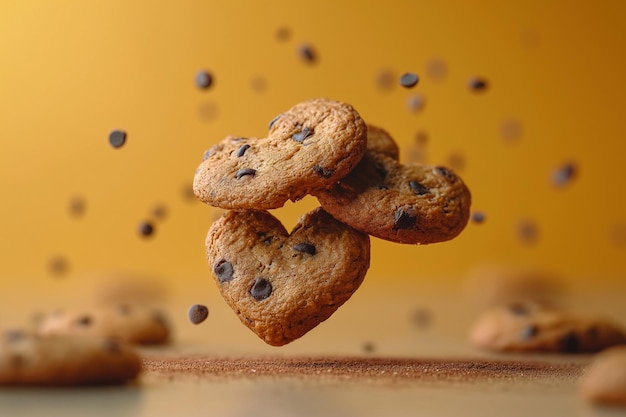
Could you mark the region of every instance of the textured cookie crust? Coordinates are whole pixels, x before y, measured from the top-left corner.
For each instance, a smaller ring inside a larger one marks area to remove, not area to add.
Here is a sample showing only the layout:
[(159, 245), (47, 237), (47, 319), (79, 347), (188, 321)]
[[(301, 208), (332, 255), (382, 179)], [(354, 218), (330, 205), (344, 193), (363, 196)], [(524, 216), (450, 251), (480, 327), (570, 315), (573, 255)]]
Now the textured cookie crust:
[(19, 332), (8, 332), (1, 336), (0, 345), (0, 385), (51, 385), (55, 386), (99, 384), (118, 384), (135, 378), (141, 372), (141, 358), (132, 350), (123, 344), (102, 338), (71, 335), (51, 335), (47, 336), (35, 335)]
[(596, 403), (617, 404), (626, 405), (626, 346), (621, 346), (612, 348), (602, 352), (595, 356), (581, 379), (580, 388), (580, 395), (587, 400)]
[(143, 306), (134, 306), (122, 304), (112, 307), (100, 307), (78, 312), (71, 312), (57, 311), (44, 316), (37, 325), (36, 332), (41, 335), (68, 334), (82, 335), (109, 338), (136, 345), (163, 344), (168, 342), (170, 333), (169, 326), (163, 313), (155, 309)]
[(303, 216), (290, 234), (286, 230), (279, 220), (266, 211), (230, 211), (212, 225), (206, 239), (207, 256), (221, 294), (243, 323), (270, 345), (281, 346), (299, 338), (332, 315), (359, 287), (369, 267), (370, 255), (369, 237), (337, 221), (320, 208)]
[(369, 124), (367, 126), (367, 149), (376, 152), (381, 153), (395, 160), (399, 160), (399, 148), (397, 144), (390, 134), (385, 130), (379, 127)]
[(315, 190), (328, 187), (349, 173), (363, 157), (367, 144), (367, 127), (357, 112), (348, 104), (326, 99), (315, 99), (298, 104), (279, 116), (270, 123), (269, 135), (265, 138), (238, 138), (230, 136), (207, 151), (204, 160), (196, 171), (193, 186), (194, 193), (202, 201), (212, 206), (227, 209), (251, 209), (262, 210), (282, 207), (289, 200), (296, 201)]
[(456, 237), (468, 223), (471, 200), (470, 192), (461, 179), (449, 169), (442, 167), (434, 167), (418, 164), (401, 164), (396, 160), (374, 149), (368, 149), (360, 163), (348, 176), (332, 187), (315, 194), (323, 208), (335, 218), (363, 232), (382, 239), (399, 243), (414, 244), (425, 244), (445, 241)]
[(470, 342), (475, 346), (493, 351), (514, 352), (555, 352), (570, 353), (597, 352), (612, 346), (626, 343), (626, 335), (623, 330), (609, 321), (595, 318), (581, 317), (565, 311), (536, 305), (515, 304), (507, 307), (498, 307), (486, 311), (477, 320), (470, 332)]

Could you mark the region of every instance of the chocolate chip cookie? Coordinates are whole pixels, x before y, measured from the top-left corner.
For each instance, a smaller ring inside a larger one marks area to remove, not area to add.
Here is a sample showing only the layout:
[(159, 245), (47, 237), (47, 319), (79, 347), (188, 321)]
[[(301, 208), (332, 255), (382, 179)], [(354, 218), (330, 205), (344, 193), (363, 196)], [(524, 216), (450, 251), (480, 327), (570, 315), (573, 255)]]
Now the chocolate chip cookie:
[(581, 378), (579, 389), (582, 397), (587, 400), (594, 403), (613, 404), (626, 406), (626, 346), (620, 346), (608, 349), (594, 356), (592, 361)]
[(55, 334), (67, 334), (90, 335), (98, 337), (105, 337), (136, 345), (163, 344), (168, 342), (170, 334), (169, 325), (163, 312), (146, 306), (121, 304), (114, 306), (92, 308), (84, 311), (66, 312), (61, 310), (50, 313), (41, 318), (36, 329), (37, 333), (44, 335)]
[(332, 315), (358, 289), (369, 267), (370, 257), (370, 247), (369, 236), (359, 232), (337, 221), (319, 207), (301, 217), (290, 234), (279, 220), (266, 211), (228, 211), (210, 227), (206, 240), (207, 256), (221, 294), (228, 304), (237, 314), (241, 321), (267, 343), (274, 346), (281, 346), (299, 338)]
[(485, 311), (477, 320), (470, 332), (470, 342), (475, 346), (489, 350), (507, 352), (551, 352), (574, 353), (596, 352), (612, 346), (626, 343), (626, 334), (622, 328), (607, 320), (579, 316), (563, 310), (532, 304), (519, 303), (503, 307), (498, 307)]
[(141, 359), (131, 348), (119, 342), (104, 338), (73, 335), (36, 335), (20, 331), (8, 331), (0, 336), (0, 385), (49, 385), (54, 386), (100, 384), (118, 384), (135, 378), (141, 372)]
[(269, 135), (265, 138), (244, 138), (229, 136), (206, 152), (204, 160), (196, 171), (193, 186), (194, 193), (202, 201), (209, 205), (225, 209), (245, 209), (264, 210), (282, 207), (289, 200), (296, 201), (316, 190), (327, 188), (349, 173), (363, 157), (367, 143), (367, 126), (356, 111), (348, 104), (326, 99), (315, 99), (298, 104), (275, 118), (269, 125)]
[(456, 237), (465, 227), (469, 219), (469, 211), (471, 200), (470, 192), (461, 179), (450, 169), (439, 166), (429, 166), (415, 163), (411, 164), (403, 164), (373, 147), (367, 149), (366, 154), (356, 168), (346, 177), (330, 188), (314, 193), (323, 208), (334, 217), (360, 231), (379, 238), (399, 243), (412, 244), (425, 244), (445, 241)]

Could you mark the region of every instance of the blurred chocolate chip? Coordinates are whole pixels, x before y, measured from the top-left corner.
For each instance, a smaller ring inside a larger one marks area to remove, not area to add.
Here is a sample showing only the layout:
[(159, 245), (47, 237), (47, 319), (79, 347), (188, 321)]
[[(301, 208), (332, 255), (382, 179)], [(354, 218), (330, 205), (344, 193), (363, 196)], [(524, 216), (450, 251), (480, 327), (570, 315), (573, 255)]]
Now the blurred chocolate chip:
[(439, 167), (435, 167), (435, 171), (441, 175), (442, 175), (448, 179), (452, 183), (457, 180), (456, 179), (456, 175), (446, 167), (438, 166)]
[(202, 120), (206, 121), (210, 121), (214, 120), (218, 117), (219, 113), (219, 108), (217, 103), (213, 101), (203, 101), (198, 105), (197, 109), (198, 117)]
[(3, 337), (6, 342), (10, 343), (14, 343), (18, 341), (26, 338), (26, 332), (22, 330), (18, 329), (8, 329), (10, 330), (5, 330), (3, 333)]
[(425, 70), (427, 77), (435, 81), (440, 81), (444, 79), (447, 75), (447, 66), (446, 62), (442, 59), (438, 58), (433, 58), (426, 63)]
[(416, 132), (414, 139), (416, 145), (422, 147), (426, 145), (428, 141), (428, 132), (427, 132), (423, 130), (420, 130)]
[(165, 314), (160, 310), (157, 310), (153, 311), (152, 316), (153, 321), (163, 326), (167, 326), (168, 325), (167, 320)]
[(318, 165), (314, 165), (313, 168), (314, 172), (315, 172), (324, 178), (329, 178), (333, 175), (334, 171), (330, 169), (324, 168)]
[(275, 123), (281, 118), (282, 114), (282, 113), (276, 116), (270, 121), (268, 125), (268, 129), (271, 130)]
[(409, 185), (411, 189), (415, 194), (419, 195), (423, 195), (429, 193), (429, 188), (417, 181), (409, 181)]
[(471, 219), (473, 223), (479, 224), (483, 223), (486, 219), (486, 216), (484, 212), (480, 211), (476, 211), (471, 214)]
[(507, 118), (501, 122), (499, 129), (500, 135), (502, 139), (509, 142), (513, 142), (518, 140), (522, 138), (523, 132), (523, 128), (521, 124), (518, 120), (511, 118)]
[(528, 306), (522, 303), (513, 303), (508, 305), (508, 310), (512, 315), (519, 316), (526, 316), (530, 314), (530, 310), (529, 310)]
[(255, 300), (260, 301), (265, 299), (269, 297), (272, 291), (272, 285), (267, 279), (263, 278), (256, 278), (254, 283), (250, 290), (250, 294)]
[(184, 184), (181, 188), (181, 195), (184, 200), (191, 202), (198, 202), (199, 200), (197, 199), (193, 190), (193, 184), (191, 182)]
[(468, 86), (471, 91), (478, 92), (483, 92), (487, 89), (488, 85), (488, 83), (486, 79), (479, 77), (472, 77), (468, 82)]
[(400, 85), (406, 88), (411, 88), (418, 84), (419, 80), (419, 78), (417, 74), (413, 73), (404, 73), (400, 78)]
[(69, 269), (69, 263), (66, 258), (58, 255), (50, 259), (48, 265), (48, 269), (51, 275), (56, 277), (60, 277), (68, 273)]
[(256, 170), (249, 168), (245, 168), (238, 170), (235, 175), (236, 179), (240, 179), (245, 176), (250, 176), (254, 177), (256, 174)]
[(201, 323), (206, 320), (209, 314), (209, 310), (206, 306), (198, 304), (193, 304), (188, 310), (188, 318), (191, 323), (196, 325)]
[(315, 63), (317, 60), (317, 54), (312, 46), (308, 44), (301, 44), (298, 48), (298, 56), (305, 62), (311, 64)]
[(538, 227), (535, 222), (529, 219), (523, 219), (518, 222), (517, 228), (517, 234), (520, 241), (525, 244), (533, 244), (537, 241), (539, 236), (539, 232)]
[(289, 40), (291, 36), (291, 32), (290, 28), (285, 26), (280, 26), (276, 31), (276, 37), (278, 41), (284, 41), (282, 42)]
[(293, 249), (299, 252), (301, 252), (306, 253), (311, 255), (315, 255), (316, 251), (316, 247), (313, 245), (309, 243), (298, 243), (293, 246)]
[(306, 139), (312, 135), (314, 134), (313, 130), (308, 128), (309, 127), (304, 127), (301, 131), (292, 135), (292, 139), (300, 143), (301, 143)]
[(122, 348), (120, 343), (118, 340), (111, 338), (106, 338), (103, 342), (102, 346), (104, 350), (110, 353), (114, 353), (117, 354), (122, 352)]
[(420, 329), (425, 329), (431, 326), (433, 319), (433, 314), (429, 309), (425, 308), (419, 308), (414, 310), (410, 317), (412, 324), (416, 327)]
[(533, 325), (528, 325), (521, 329), (520, 336), (521, 340), (529, 340), (533, 338), (538, 334), (539, 330), (537, 326)]
[(269, 246), (272, 242), (273, 241), (273, 237), (272, 236), (268, 236), (263, 239), (263, 243), (265, 246)]
[(113, 130), (109, 135), (109, 142), (111, 146), (115, 148), (119, 148), (121, 147), (125, 144), (127, 136), (126, 132), (121, 130)]
[(154, 225), (150, 222), (146, 221), (141, 223), (140, 224), (138, 228), (139, 234), (144, 237), (149, 237), (153, 235), (154, 231)]
[(395, 76), (393, 71), (389, 69), (383, 69), (378, 72), (375, 81), (376, 85), (379, 89), (387, 91), (392, 90), (395, 85)]
[(465, 168), (466, 164), (466, 160), (463, 154), (458, 152), (453, 152), (449, 154), (448, 159), (448, 164), (451, 168), (453, 170), (457, 172), (461, 171)]
[(245, 152), (250, 148), (250, 145), (248, 144), (244, 144), (237, 150), (236, 155), (237, 157), (241, 157), (244, 156)]
[(75, 322), (76, 325), (83, 327), (87, 327), (91, 325), (93, 320), (92, 319), (90, 316), (86, 315), (79, 317)]
[(218, 279), (221, 283), (230, 281), (233, 279), (234, 269), (232, 264), (224, 259), (222, 259), (216, 263), (213, 269), (214, 273)]
[(373, 188), (380, 190), (387, 190), (390, 188), (384, 184), (378, 183), (373, 185)]
[(596, 339), (599, 337), (600, 333), (599, 329), (595, 326), (592, 326), (588, 328), (585, 333), (589, 338)]
[(212, 74), (205, 70), (202, 70), (198, 71), (195, 77), (195, 81), (196, 85), (199, 89), (207, 89), (211, 87), (213, 83), (213, 78)]
[(267, 82), (265, 78), (262, 76), (258, 75), (258, 76), (253, 77), (251, 81), (251, 86), (252, 90), (260, 93), (266, 90), (267, 86)]
[(554, 186), (559, 187), (563, 187), (571, 183), (576, 176), (578, 171), (577, 166), (572, 162), (566, 162), (554, 170), (552, 174), (552, 182)]
[(406, 104), (407, 108), (410, 112), (417, 112), (423, 109), (425, 105), (426, 100), (424, 96), (421, 94), (413, 94), (407, 98)]
[(394, 214), (394, 229), (409, 229), (416, 225), (417, 220), (414, 209), (407, 207), (398, 208)]
[(164, 220), (167, 216), (167, 209), (164, 205), (160, 204), (156, 204), (152, 209), (152, 215), (155, 219), (160, 220)]
[(374, 353), (376, 349), (374, 343), (367, 341), (368, 342), (364, 342), (362, 346), (362, 349), (364, 353)]
[(70, 200), (69, 207), (69, 211), (72, 216), (76, 218), (81, 217), (84, 215), (86, 208), (86, 202), (84, 198), (80, 196), (75, 196)]
[(559, 340), (559, 351), (566, 353), (575, 353), (579, 351), (580, 345), (578, 338), (574, 332), (570, 332), (565, 335)]

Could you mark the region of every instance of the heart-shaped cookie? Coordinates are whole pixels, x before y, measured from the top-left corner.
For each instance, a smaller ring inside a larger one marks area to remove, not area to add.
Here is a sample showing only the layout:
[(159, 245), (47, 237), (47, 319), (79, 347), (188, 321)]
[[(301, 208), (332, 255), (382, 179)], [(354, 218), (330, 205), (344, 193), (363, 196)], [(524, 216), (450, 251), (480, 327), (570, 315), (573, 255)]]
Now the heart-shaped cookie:
[(315, 190), (329, 187), (350, 172), (362, 158), (367, 144), (367, 127), (357, 112), (348, 104), (326, 99), (314, 99), (296, 105), (270, 122), (269, 135), (265, 138), (244, 138), (228, 137), (207, 151), (204, 160), (196, 171), (193, 187), (195, 195), (202, 201), (212, 206), (227, 209), (247, 209), (264, 210), (282, 207), (288, 200), (296, 201)]
[(415, 163), (411, 164), (402, 164), (389, 152), (381, 150), (378, 144), (372, 143), (368, 148), (365, 155), (356, 168), (346, 177), (330, 188), (315, 194), (323, 208), (334, 217), (356, 229), (373, 236), (398, 243), (417, 244), (425, 244), (445, 241), (454, 238), (461, 232), (468, 222), (471, 194), (463, 181), (448, 168), (437, 166), (433, 167)]
[(280, 221), (266, 211), (229, 211), (212, 224), (206, 239), (207, 258), (222, 296), (244, 324), (270, 345), (281, 346), (299, 338), (332, 315), (358, 289), (369, 267), (370, 255), (369, 236), (340, 223), (319, 207), (302, 217), (289, 234)]

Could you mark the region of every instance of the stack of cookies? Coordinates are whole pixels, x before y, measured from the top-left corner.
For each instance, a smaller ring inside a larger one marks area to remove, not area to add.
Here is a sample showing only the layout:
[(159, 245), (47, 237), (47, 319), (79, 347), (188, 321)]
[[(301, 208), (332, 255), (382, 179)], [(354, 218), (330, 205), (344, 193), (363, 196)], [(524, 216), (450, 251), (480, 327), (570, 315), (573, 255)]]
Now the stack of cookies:
[[(267, 138), (245, 138), (230, 136), (208, 150), (194, 177), (194, 193), (204, 204), (229, 210), (211, 226), (206, 241), (207, 257), (221, 294), (243, 323), (270, 345), (281, 346), (300, 337), (333, 314), (357, 290), (364, 278), (370, 262), (370, 236), (405, 244), (428, 244), (452, 239), (462, 231), (469, 219), (470, 191), (450, 169), (419, 164), (400, 164), (397, 144), (384, 130), (367, 125), (350, 104), (324, 99), (314, 99), (296, 105), (271, 121)], [(303, 215), (290, 234), (268, 210), (280, 208), (288, 201), (297, 201), (307, 195), (316, 196), (322, 206)]]

